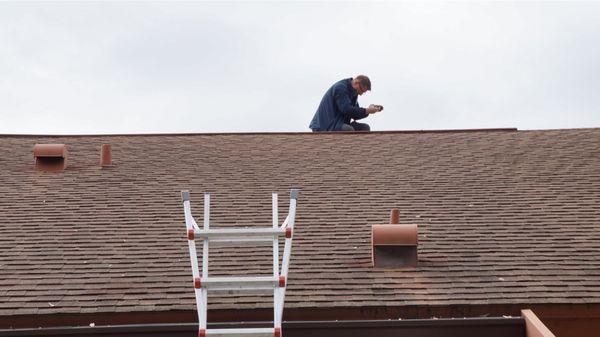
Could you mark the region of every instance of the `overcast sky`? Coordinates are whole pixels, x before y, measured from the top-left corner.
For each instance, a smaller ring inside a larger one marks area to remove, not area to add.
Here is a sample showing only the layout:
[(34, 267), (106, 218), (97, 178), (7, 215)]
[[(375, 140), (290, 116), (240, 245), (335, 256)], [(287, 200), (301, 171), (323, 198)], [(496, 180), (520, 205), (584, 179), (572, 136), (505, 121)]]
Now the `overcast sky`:
[(308, 125), (325, 91), (336, 81), (362, 73), (372, 78), (372, 91), (358, 98), (362, 107), (372, 103), (385, 105), (385, 111), (365, 119), (374, 130), (405, 130), (516, 127), (520, 129), (600, 127), (600, 2), (524, 2), (392, 3), (252, 2), (233, 3), (199, 2), (85, 2), (1, 2), (0, 7), (0, 133), (69, 134), (285, 131), (309, 131)]

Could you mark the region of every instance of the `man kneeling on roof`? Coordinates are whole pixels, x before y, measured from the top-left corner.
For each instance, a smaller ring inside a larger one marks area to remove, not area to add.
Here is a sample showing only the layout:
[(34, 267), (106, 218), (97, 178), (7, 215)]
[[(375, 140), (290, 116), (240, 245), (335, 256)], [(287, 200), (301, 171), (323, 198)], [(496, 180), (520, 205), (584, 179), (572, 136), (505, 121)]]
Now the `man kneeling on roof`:
[(364, 93), (371, 90), (371, 83), (369, 78), (363, 75), (359, 75), (355, 78), (344, 79), (335, 83), (325, 94), (309, 126), (313, 132), (322, 131), (370, 131), (369, 125), (365, 123), (360, 123), (356, 121), (382, 110), (382, 106), (372, 104), (367, 108), (363, 108), (358, 105), (357, 98)]

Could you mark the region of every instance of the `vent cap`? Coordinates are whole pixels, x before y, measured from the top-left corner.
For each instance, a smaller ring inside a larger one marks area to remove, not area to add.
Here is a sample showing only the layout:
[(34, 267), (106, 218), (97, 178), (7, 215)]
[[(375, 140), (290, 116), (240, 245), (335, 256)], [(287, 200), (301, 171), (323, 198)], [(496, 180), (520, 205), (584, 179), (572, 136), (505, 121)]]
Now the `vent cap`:
[(67, 149), (65, 144), (35, 144), (34, 149), (35, 167), (37, 171), (56, 172), (64, 171), (67, 167), (67, 155), (68, 157)]
[(390, 217), (391, 224), (381, 225), (372, 225), (372, 262), (374, 267), (413, 267), (417, 266), (418, 258), (417, 254), (418, 238), (417, 224), (397, 224), (399, 218), (399, 214), (397, 210), (392, 210)]

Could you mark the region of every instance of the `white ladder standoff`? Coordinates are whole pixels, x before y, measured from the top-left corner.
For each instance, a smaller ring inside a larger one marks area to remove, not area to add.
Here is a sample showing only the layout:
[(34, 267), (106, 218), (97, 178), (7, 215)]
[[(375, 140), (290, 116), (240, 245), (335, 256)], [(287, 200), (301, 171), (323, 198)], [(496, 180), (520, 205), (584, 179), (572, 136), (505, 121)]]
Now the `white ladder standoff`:
[[(276, 192), (272, 194), (272, 227), (230, 229), (232, 228), (210, 229), (210, 196), (207, 192), (204, 196), (204, 221), (203, 228), (199, 227), (191, 214), (190, 199), (189, 191), (181, 191), (182, 195), (188, 239), (199, 324), (199, 337), (231, 337), (236, 336), (259, 337), (282, 337), (282, 332), (281, 328), (286, 286), (292, 246), (292, 232), (294, 226), (297, 200), (299, 193), (299, 189), (292, 189), (289, 206), (289, 213), (282, 225), (278, 225), (278, 200)], [(263, 328), (207, 329), (207, 301), (209, 292), (238, 292), (242, 293), (246, 291), (273, 293), (274, 302), (274, 327)], [(233, 277), (209, 277), (209, 247), (210, 243), (230, 245), (263, 244), (273, 244), (273, 276)], [(202, 239), (202, 272), (199, 272), (195, 238)], [(285, 242), (281, 266), (279, 270), (279, 240), (280, 236), (285, 236)]]

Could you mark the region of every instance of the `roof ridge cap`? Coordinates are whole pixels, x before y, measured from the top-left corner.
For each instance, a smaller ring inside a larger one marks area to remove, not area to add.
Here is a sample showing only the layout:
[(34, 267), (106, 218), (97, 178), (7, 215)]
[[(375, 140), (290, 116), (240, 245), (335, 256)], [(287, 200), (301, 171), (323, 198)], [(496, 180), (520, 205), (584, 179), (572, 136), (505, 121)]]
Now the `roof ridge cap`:
[(103, 137), (132, 136), (208, 136), (231, 135), (309, 135), (329, 134), (342, 135), (355, 135), (359, 134), (363, 135), (374, 134), (401, 134), (424, 133), (455, 133), (478, 132), (513, 132), (520, 131), (516, 128), (480, 128), (478, 129), (443, 129), (421, 130), (387, 130), (364, 132), (365, 131), (347, 132), (335, 132), (331, 131), (319, 132), (309, 132), (305, 131), (295, 132), (224, 132), (200, 133), (153, 133), (109, 134), (111, 133), (103, 134), (0, 134), (0, 137)]

